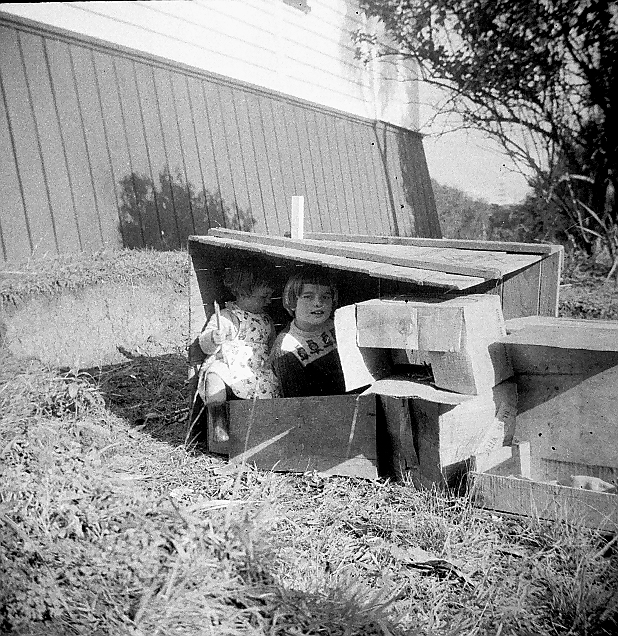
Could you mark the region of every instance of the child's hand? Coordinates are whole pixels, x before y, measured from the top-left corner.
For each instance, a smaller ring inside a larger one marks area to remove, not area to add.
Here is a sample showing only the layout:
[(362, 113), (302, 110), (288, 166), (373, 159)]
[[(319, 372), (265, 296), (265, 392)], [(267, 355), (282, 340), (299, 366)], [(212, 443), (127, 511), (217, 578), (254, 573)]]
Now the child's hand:
[(228, 339), (228, 332), (224, 329), (214, 329), (211, 335), (213, 343), (218, 346)]

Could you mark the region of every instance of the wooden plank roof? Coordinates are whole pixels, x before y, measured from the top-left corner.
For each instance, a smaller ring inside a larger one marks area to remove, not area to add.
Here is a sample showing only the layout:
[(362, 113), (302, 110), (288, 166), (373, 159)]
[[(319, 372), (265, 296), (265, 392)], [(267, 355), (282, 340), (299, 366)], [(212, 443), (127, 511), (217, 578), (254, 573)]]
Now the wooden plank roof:
[(429, 245), (417, 245), (404, 241), (398, 245), (386, 240), (399, 237), (376, 237), (376, 242), (349, 240), (330, 240), (309, 238), (304, 240), (269, 236), (224, 229), (210, 229), (208, 236), (190, 236), (190, 242), (218, 248), (224, 248), (304, 263), (324, 266), (339, 270), (363, 273), (374, 277), (412, 283), (418, 285), (454, 290), (463, 290), (471, 288), (490, 280), (500, 280), (508, 274), (515, 272), (541, 260), (548, 253), (540, 249), (533, 253), (498, 251), (498, 243), (488, 244), (484, 250), (483, 242), (475, 242), (477, 249), (455, 247), (447, 240), (441, 248), (438, 238)]

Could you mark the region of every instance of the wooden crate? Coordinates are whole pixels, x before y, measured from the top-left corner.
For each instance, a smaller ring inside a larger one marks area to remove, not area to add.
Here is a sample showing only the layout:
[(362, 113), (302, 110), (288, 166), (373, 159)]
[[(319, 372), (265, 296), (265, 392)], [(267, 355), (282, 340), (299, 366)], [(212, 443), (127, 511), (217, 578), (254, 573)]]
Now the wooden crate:
[(540, 459), (535, 462), (531, 461), (529, 442), (523, 442), (471, 458), (470, 464), (469, 485), (473, 502), (479, 507), (539, 519), (560, 521), (588, 527), (607, 532), (616, 532), (618, 528), (618, 495), (573, 487), (556, 482), (566, 482), (571, 475), (587, 475), (600, 478), (606, 481), (614, 481), (618, 475), (618, 468), (570, 463), (553, 460)]
[(351, 476), (372, 479), (404, 471), (417, 463), (405, 406), (396, 400), (383, 402), (372, 395), (338, 395), (333, 396), (282, 398), (267, 400), (237, 400), (229, 403), (230, 423), (229, 458), (233, 464), (249, 463), (266, 470), (289, 472), (317, 471), (325, 474)]
[(530, 441), (533, 461), (550, 460), (575, 464), (613, 467), (618, 466), (618, 419), (616, 398), (618, 394), (618, 321), (599, 321), (533, 317), (507, 322), (508, 337), (504, 338), (516, 374), (519, 396), (516, 437), (518, 441)]
[[(277, 266), (281, 274), (281, 286), (296, 267), (306, 264), (318, 265), (329, 269), (339, 284), (341, 305), (397, 294), (414, 295), (419, 299), (438, 296), (445, 298), (473, 293), (494, 294), (500, 297), (505, 318), (533, 315), (556, 315), (563, 249), (560, 245), (512, 243), (356, 235), (308, 234), (302, 240), (221, 229), (210, 229), (208, 236), (191, 236), (188, 240), (188, 249), (191, 261), (190, 276), (189, 340), (191, 344), (212, 312), (212, 301), (223, 297), (221, 278), (224, 267), (247, 257), (261, 258)], [(273, 306), (275, 321), (287, 319), (283, 307)]]
[(485, 392), (514, 374), (504, 346), (499, 340), (507, 334), (499, 298), (491, 295), (470, 295), (450, 299), (417, 300), (400, 298), (392, 299), (376, 299), (356, 304), (356, 333), (359, 347), (382, 348), (406, 351), (408, 362), (414, 363), (420, 353), (423, 362), (430, 364), (436, 387), (465, 394), (476, 395)]

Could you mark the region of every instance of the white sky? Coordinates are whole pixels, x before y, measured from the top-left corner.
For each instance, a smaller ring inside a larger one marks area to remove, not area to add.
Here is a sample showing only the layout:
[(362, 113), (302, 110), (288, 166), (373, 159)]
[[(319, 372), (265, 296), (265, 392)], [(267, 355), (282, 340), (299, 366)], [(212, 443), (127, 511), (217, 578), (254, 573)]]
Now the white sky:
[(480, 132), (457, 129), (461, 122), (459, 118), (452, 114), (436, 116), (436, 110), (443, 101), (440, 90), (422, 82), (419, 85), (419, 114), (420, 132), (425, 135), (423, 142), (430, 176), (440, 183), (458, 188), (476, 198), (484, 199), (491, 203), (505, 204), (518, 203), (527, 195), (528, 187), (523, 176), (519, 174), (498, 143)]
[(476, 198), (484, 199), (491, 203), (507, 204), (520, 202), (526, 195), (528, 187), (523, 177), (515, 171), (513, 166), (497, 144), (485, 138), (482, 134), (468, 131), (453, 131), (438, 137), (426, 136), (423, 141), (430, 176), (440, 183), (458, 188)]

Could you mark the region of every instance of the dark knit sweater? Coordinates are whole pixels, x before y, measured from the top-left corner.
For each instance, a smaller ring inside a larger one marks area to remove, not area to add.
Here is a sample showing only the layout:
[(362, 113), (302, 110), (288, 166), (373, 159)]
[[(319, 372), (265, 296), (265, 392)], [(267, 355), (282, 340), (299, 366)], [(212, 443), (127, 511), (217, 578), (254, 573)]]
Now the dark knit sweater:
[(292, 321), (276, 338), (271, 355), (273, 369), (280, 381), (283, 397), (345, 394), (345, 382), (336, 346), (334, 324), (331, 319), (317, 332), (302, 332)]

